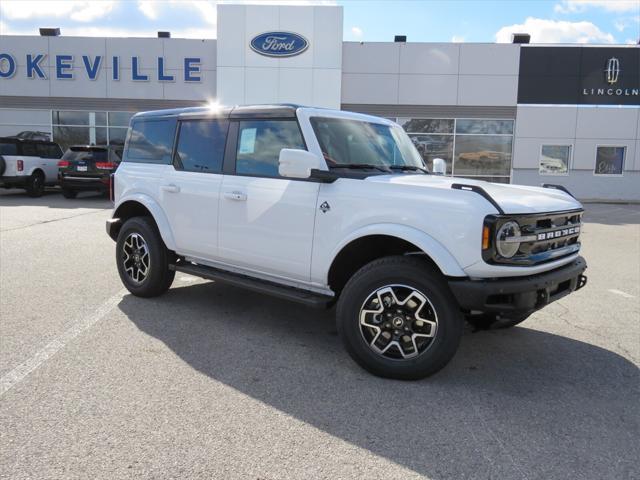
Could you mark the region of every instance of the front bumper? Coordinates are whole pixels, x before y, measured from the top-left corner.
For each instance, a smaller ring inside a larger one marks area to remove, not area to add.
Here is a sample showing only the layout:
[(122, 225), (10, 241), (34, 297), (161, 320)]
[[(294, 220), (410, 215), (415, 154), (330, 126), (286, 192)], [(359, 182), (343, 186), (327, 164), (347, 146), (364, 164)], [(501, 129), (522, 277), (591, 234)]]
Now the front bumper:
[(587, 267), (586, 262), (583, 257), (579, 257), (571, 263), (554, 270), (531, 276), (475, 280), (450, 280), (449, 285), (462, 310), (469, 312), (474, 311), (498, 314), (507, 318), (510, 316), (532, 313), (582, 287), (587, 284), (587, 278), (583, 273)]

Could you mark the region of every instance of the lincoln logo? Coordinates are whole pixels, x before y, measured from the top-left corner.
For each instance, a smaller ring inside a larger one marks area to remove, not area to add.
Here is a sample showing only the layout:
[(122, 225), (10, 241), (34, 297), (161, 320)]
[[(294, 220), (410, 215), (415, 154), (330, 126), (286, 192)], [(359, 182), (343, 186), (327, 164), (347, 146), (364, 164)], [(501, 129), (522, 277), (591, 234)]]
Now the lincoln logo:
[(306, 38), (298, 34), (289, 32), (267, 32), (256, 36), (251, 40), (250, 45), (252, 50), (261, 55), (272, 57), (288, 57), (298, 55), (307, 50), (309, 43)]
[(605, 75), (607, 83), (611, 85), (617, 83), (619, 77), (620, 69), (620, 63), (618, 58), (612, 57), (607, 62), (605, 70)]

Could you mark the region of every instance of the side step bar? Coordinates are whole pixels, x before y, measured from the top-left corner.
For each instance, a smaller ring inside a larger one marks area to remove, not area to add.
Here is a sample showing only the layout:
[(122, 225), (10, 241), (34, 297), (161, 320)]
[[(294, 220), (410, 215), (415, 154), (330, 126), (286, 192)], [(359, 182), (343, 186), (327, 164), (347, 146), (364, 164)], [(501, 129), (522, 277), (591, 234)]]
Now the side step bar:
[(175, 265), (170, 265), (170, 269), (180, 272), (216, 281), (243, 288), (257, 292), (300, 303), (316, 308), (327, 308), (334, 302), (335, 298), (331, 296), (327, 296), (292, 287), (280, 285), (273, 282), (257, 279), (236, 273), (226, 271), (212, 267), (194, 264), (178, 261)]

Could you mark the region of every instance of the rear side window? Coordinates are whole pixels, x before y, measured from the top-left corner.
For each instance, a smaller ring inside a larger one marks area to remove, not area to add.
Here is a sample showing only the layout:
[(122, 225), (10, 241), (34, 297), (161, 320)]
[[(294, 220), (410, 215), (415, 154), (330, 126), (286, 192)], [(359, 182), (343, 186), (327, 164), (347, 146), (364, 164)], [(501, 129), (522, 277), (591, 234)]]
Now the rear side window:
[(0, 155), (17, 155), (17, 145), (14, 143), (0, 143)]
[(22, 144), (22, 150), (21, 154), (25, 156), (39, 156), (37, 149), (35, 144), (30, 142), (25, 142), (23, 143)]
[(43, 158), (56, 159), (61, 158), (62, 154), (61, 150), (57, 145), (53, 144), (37, 144), (37, 151), (39, 156)]
[(216, 119), (214, 120), (192, 120), (180, 122), (179, 136), (175, 154), (177, 167), (187, 171), (213, 173), (221, 173), (229, 122), (226, 120)]
[(306, 149), (299, 127), (295, 120), (254, 120), (240, 122), (239, 129), (236, 162), (236, 173), (242, 175), (251, 175), (273, 177), (278, 177), (278, 162), (281, 149)]
[(166, 164), (170, 164), (175, 132), (176, 122), (176, 118), (167, 118), (159, 119), (151, 118), (142, 120), (134, 120), (131, 129), (131, 133), (128, 140), (126, 158), (127, 161), (136, 162)]

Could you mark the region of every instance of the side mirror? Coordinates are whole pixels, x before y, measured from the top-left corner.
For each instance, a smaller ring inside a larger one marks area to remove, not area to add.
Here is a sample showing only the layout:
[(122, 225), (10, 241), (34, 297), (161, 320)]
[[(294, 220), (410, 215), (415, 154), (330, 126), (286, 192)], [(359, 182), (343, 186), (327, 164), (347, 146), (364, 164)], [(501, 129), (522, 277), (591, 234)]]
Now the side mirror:
[(446, 173), (446, 163), (444, 159), (440, 158), (434, 158), (433, 161), (433, 172), (431, 173), (438, 175), (445, 175)]
[(280, 176), (288, 178), (295, 178), (306, 179), (311, 176), (311, 170), (325, 168), (324, 162), (321, 162), (318, 156), (308, 151), (297, 149), (282, 149), (279, 156), (279, 172)]

